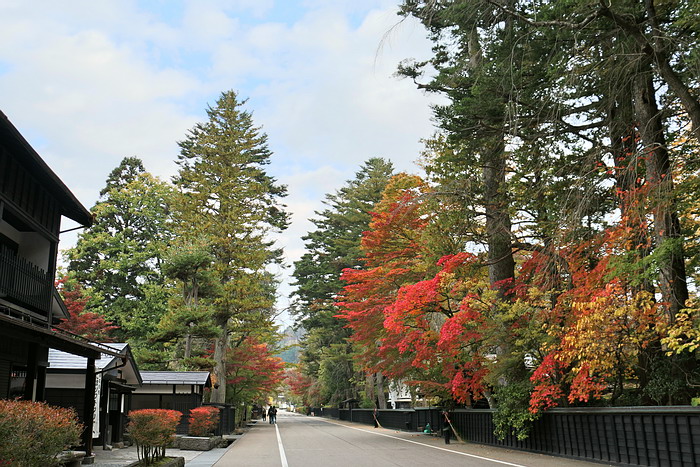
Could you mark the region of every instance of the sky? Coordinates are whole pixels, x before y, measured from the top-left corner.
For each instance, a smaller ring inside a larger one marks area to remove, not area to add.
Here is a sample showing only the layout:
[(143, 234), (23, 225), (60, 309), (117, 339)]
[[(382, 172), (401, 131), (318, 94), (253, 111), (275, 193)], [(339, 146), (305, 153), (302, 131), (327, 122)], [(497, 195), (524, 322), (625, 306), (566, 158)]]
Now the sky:
[[(398, 0), (74, 0), (50, 1), (0, 0), (0, 108), (88, 210), (94, 205), (110, 171), (127, 155), (141, 158), (147, 170), (167, 181), (176, 173), (177, 144), (197, 122), (206, 121), (205, 109), (224, 91), (233, 90), (248, 101), (245, 107), (269, 138), (269, 147), (273, 153), (269, 173), (288, 186), (289, 195), (285, 200), (293, 222), (280, 238), (289, 268), (277, 270), (281, 281), (279, 308), (286, 308), (292, 263), (304, 253), (302, 236), (314, 228), (309, 219), (321, 208), (324, 196), (342, 187), (369, 157), (391, 159), (397, 170), (420, 173), (415, 163), (422, 148), (420, 140), (433, 134), (430, 105), (438, 99), (417, 90), (413, 82), (395, 77), (396, 66), (404, 59), (424, 59), (430, 56), (430, 44), (421, 25), (396, 15)], [(60, 249), (74, 246), (76, 234), (62, 234)], [(281, 313), (281, 324), (291, 324), (290, 316)]]

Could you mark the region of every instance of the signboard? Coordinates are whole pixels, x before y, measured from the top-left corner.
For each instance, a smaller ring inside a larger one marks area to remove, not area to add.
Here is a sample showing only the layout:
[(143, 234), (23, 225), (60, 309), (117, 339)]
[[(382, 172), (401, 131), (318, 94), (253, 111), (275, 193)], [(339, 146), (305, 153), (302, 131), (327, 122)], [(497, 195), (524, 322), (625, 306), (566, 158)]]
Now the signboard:
[(95, 379), (94, 404), (93, 424), (92, 433), (92, 438), (98, 438), (100, 435), (100, 426), (99, 422), (100, 408), (100, 399), (101, 387), (102, 373), (97, 373)]

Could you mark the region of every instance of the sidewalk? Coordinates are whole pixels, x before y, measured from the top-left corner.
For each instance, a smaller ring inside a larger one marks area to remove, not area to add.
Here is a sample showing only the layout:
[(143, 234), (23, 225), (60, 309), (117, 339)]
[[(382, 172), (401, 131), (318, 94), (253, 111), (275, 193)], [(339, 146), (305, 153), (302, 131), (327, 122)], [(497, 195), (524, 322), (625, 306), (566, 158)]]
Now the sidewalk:
[[(93, 452), (95, 458), (94, 467), (127, 467), (132, 465), (138, 461), (138, 454), (135, 446), (130, 446), (125, 448), (108, 451), (104, 450), (100, 447), (95, 448)], [(196, 467), (209, 467), (214, 465), (226, 452), (235, 443), (231, 443), (230, 447), (224, 448), (216, 448), (209, 451), (203, 451), (183, 450), (172, 448), (166, 448), (166, 457), (183, 457), (187, 466)], [(238, 439), (242, 435), (236, 435), (233, 439)]]

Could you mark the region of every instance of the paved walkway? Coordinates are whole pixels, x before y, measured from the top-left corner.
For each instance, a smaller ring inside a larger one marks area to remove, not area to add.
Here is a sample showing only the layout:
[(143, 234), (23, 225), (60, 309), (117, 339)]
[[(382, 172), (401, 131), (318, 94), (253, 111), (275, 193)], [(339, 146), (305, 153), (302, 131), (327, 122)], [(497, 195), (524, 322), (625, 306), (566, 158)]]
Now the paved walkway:
[[(126, 467), (135, 463), (138, 459), (138, 455), (135, 446), (125, 448), (119, 449), (114, 449), (111, 451), (106, 451), (99, 447), (94, 450), (95, 460), (94, 467)], [(184, 457), (188, 465), (195, 459), (204, 453), (200, 451), (185, 451), (177, 449), (167, 448), (166, 455), (170, 457)], [(222, 455), (225, 449), (218, 449), (214, 451), (222, 451)]]
[[(93, 467), (127, 467), (132, 465), (139, 460), (135, 445), (130, 447), (108, 451), (104, 450), (100, 447), (94, 448), (95, 461)], [(196, 467), (211, 467), (225, 454), (228, 448), (216, 448), (209, 451), (197, 451), (168, 448), (166, 451), (166, 456), (171, 457), (184, 457), (187, 466)]]

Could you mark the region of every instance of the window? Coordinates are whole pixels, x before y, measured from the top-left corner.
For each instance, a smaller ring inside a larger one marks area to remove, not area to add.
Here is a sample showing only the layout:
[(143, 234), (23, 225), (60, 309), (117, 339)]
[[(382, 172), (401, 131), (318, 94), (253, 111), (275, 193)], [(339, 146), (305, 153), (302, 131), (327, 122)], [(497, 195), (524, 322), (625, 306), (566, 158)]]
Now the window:
[(113, 392), (110, 392), (109, 409), (111, 411), (119, 411), (120, 409), (120, 403), (121, 399), (120, 398), (121, 394)]
[(19, 245), (15, 242), (6, 236), (0, 233), (0, 254), (12, 256), (17, 256)]
[(8, 399), (22, 398), (24, 397), (26, 388), (27, 380), (27, 370), (26, 366), (13, 365), (11, 369), (10, 376), (10, 382), (8, 394)]
[(14, 280), (14, 270), (15, 266), (12, 258), (16, 258), (18, 251), (18, 244), (0, 232), (0, 271), (3, 271), (0, 275), (0, 297), (4, 296), (13, 288)]

